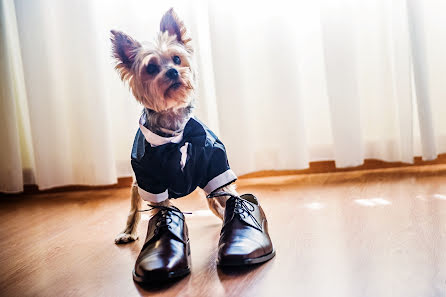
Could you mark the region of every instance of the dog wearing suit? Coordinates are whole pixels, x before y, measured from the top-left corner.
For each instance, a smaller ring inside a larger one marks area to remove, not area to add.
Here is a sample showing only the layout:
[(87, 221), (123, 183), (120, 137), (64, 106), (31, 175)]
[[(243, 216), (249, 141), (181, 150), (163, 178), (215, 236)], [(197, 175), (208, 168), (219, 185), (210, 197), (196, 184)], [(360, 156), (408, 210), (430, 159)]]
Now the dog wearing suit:
[(269, 234), (266, 217), (256, 197), (251, 194), (238, 195), (234, 183), (236, 176), (230, 168), (225, 147), (215, 134), (193, 115), (196, 96), (196, 68), (193, 61), (192, 41), (184, 24), (171, 8), (162, 18), (160, 24), (160, 31), (154, 42), (142, 44), (123, 32), (112, 30), (111, 35), (113, 56), (116, 62), (116, 68), (122, 80), (128, 84), (136, 100), (142, 104), (144, 109), (139, 120), (139, 128), (136, 134), (131, 155), (131, 162), (135, 177), (131, 191), (131, 207), (125, 229), (115, 239), (115, 243), (127, 243), (138, 239), (136, 230), (140, 217), (140, 200), (146, 201), (151, 208), (152, 215), (149, 221), (146, 239), (140, 254), (137, 259), (133, 273), (134, 280), (140, 283), (149, 283), (168, 280), (183, 276), (190, 272), (190, 245), (184, 214), (172, 204), (170, 199), (184, 197), (199, 187), (205, 191), (208, 204), (213, 213), (223, 220), (218, 252), (218, 264), (224, 266), (238, 266), (264, 262), (272, 258), (275, 254)]

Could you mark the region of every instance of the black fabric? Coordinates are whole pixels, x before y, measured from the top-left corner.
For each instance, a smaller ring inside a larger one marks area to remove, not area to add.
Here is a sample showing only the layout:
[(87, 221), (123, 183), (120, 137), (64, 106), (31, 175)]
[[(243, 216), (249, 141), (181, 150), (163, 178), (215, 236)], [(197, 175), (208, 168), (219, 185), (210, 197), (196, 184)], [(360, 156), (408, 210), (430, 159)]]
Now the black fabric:
[[(131, 156), (131, 162), (136, 178), (139, 187), (150, 193), (156, 194), (164, 192), (167, 188), (169, 194), (169, 198), (177, 198), (186, 196), (198, 187), (203, 188), (215, 177), (230, 169), (224, 145), (217, 137), (214, 133), (196, 118), (191, 118), (186, 125), (183, 132), (183, 139), (178, 143), (168, 143), (153, 147), (148, 143), (140, 129), (138, 129), (134, 141)], [(180, 148), (184, 146), (188, 142), (186, 163), (182, 171), (180, 162), (181, 156)], [(225, 181), (226, 184), (232, 181)]]

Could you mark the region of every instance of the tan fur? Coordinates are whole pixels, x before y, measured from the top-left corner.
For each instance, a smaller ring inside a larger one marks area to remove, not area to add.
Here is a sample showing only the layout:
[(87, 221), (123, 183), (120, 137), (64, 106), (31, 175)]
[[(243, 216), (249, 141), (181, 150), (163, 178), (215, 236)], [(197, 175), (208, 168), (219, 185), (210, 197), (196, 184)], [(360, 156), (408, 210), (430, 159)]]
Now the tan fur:
[(169, 35), (176, 36), (178, 42), (182, 43), (189, 52), (192, 53), (193, 49), (190, 43), (191, 39), (188, 35), (186, 28), (183, 22), (174, 11), (172, 7), (171, 9), (166, 12), (162, 18), (160, 24), (160, 32), (168, 31)]
[[(224, 215), (226, 203), (226, 201), (231, 197), (227, 196), (222, 196), (220, 197), (209, 198), (205, 200), (207, 200), (208, 206), (213, 213), (218, 217), (223, 220), (224, 219)], [(222, 191), (230, 193), (234, 195), (239, 196), (236, 190), (236, 186), (235, 184), (231, 184), (216, 190), (217, 191)], [(205, 193), (208, 194), (210, 193)]]
[(137, 230), (137, 226), (140, 220), (140, 214), (138, 211), (140, 208), (140, 202), (141, 200), (138, 193), (138, 186), (135, 180), (131, 187), (131, 207), (128, 216), (125, 229), (115, 238), (115, 243), (127, 243), (138, 239)]
[[(121, 233), (117, 235), (115, 239), (115, 243), (119, 244), (124, 243), (128, 243), (134, 241), (138, 239), (137, 231), (137, 227), (140, 220), (140, 212), (137, 211), (141, 209), (141, 201), (140, 197), (138, 193), (138, 186), (135, 180), (131, 187), (131, 207), (128, 216), (125, 228)], [(168, 206), (172, 205), (169, 199), (159, 203), (150, 203), (153, 205), (157, 205)], [(158, 209), (154, 209), (150, 213), (150, 217), (157, 213)]]
[[(186, 107), (194, 100), (195, 94), (196, 76), (193, 65), (191, 39), (187, 36), (184, 24), (171, 8), (163, 17), (160, 24), (161, 31), (158, 35), (154, 42), (142, 44), (121, 31), (111, 30), (111, 36), (113, 56), (116, 60), (116, 68), (120, 74), (122, 80), (128, 83), (131, 90), (136, 99), (145, 107), (158, 112)], [(180, 73), (178, 81), (182, 86), (173, 88), (173, 83), (165, 75), (167, 71), (172, 68), (176, 69)], [(147, 73), (146, 69), (149, 64), (154, 64), (159, 68), (159, 72), (155, 75)], [(175, 64), (172, 59), (175, 56), (180, 57), (181, 62), (180, 66)]]

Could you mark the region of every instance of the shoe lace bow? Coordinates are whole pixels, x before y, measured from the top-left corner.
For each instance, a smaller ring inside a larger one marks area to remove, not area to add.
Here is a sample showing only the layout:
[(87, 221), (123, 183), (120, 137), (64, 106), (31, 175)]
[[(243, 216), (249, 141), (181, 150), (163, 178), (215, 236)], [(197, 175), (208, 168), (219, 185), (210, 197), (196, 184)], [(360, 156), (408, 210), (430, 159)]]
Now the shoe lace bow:
[(156, 226), (154, 233), (157, 234), (161, 228), (166, 227), (170, 230), (171, 230), (171, 226), (169, 225), (173, 222), (172, 218), (172, 214), (184, 221), (184, 217), (178, 214), (192, 214), (189, 212), (183, 212), (175, 208), (167, 206), (157, 205), (153, 205), (149, 204), (147, 205), (152, 208), (142, 210), (138, 210), (138, 212), (143, 212), (150, 211), (154, 209), (158, 209), (160, 214), (157, 219), (155, 226)]
[(208, 195), (207, 196), (208, 199), (214, 198), (216, 197), (227, 196), (233, 197), (235, 202), (234, 205), (234, 214), (238, 215), (241, 219), (246, 219), (247, 217), (251, 218), (255, 225), (254, 227), (259, 228), (257, 229), (262, 230), (262, 226), (261, 225), (252, 213), (255, 209), (253, 205), (244, 199), (236, 195), (227, 192), (221, 191), (217, 192), (214, 192)]

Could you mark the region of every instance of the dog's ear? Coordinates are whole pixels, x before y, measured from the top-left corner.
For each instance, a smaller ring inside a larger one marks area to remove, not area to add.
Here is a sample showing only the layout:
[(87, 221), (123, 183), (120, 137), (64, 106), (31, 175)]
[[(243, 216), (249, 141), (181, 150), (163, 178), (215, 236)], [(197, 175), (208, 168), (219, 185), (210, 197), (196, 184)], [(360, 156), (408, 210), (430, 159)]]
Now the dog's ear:
[(188, 35), (188, 33), (183, 21), (182, 21), (174, 11), (171, 7), (164, 15), (161, 20), (160, 25), (160, 31), (165, 32), (167, 31), (169, 35), (173, 36), (175, 34), (177, 41), (185, 46), (187, 50), (192, 51), (192, 48), (190, 44), (191, 39)]
[(136, 54), (141, 45), (140, 43), (124, 33), (119, 31), (111, 30), (111, 38), (113, 55), (115, 59), (116, 59), (118, 63), (117, 68), (124, 67), (129, 70), (134, 62)]

